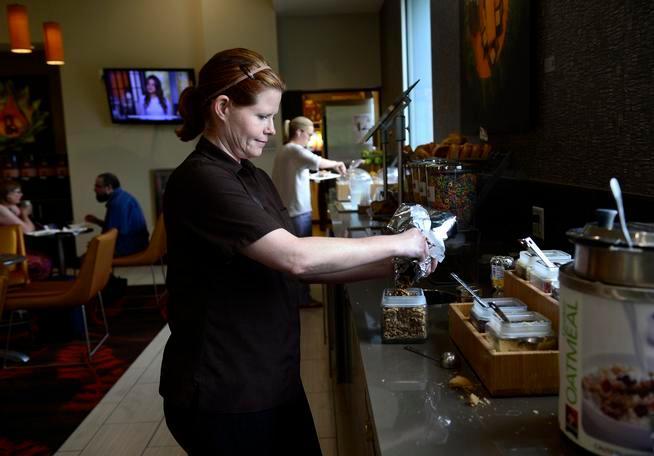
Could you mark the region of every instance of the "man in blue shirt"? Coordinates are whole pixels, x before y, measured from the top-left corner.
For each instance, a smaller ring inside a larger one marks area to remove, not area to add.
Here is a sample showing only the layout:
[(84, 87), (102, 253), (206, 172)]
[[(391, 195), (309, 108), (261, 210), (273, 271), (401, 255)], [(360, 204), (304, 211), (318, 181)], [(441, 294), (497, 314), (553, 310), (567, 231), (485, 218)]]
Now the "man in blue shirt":
[(118, 231), (118, 236), (115, 251), (116, 257), (129, 255), (144, 250), (149, 244), (149, 235), (142, 210), (137, 200), (130, 194), (121, 188), (119, 180), (114, 174), (104, 173), (97, 176), (94, 189), (98, 202), (106, 202), (107, 211), (104, 220), (92, 215), (86, 215), (85, 221), (99, 225), (105, 231), (115, 227)]

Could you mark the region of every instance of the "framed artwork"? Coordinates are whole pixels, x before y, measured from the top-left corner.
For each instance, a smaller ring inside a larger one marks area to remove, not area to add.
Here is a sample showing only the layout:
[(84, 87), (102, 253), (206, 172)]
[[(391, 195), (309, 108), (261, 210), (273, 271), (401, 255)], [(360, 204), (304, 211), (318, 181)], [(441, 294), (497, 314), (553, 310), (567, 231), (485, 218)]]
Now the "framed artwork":
[(29, 55), (7, 53), (0, 53), (0, 154), (4, 157), (14, 153), (19, 161), (28, 158), (38, 160), (43, 157), (66, 156), (65, 134), (59, 69), (43, 63), (43, 55), (40, 51)]
[(174, 170), (175, 169), (158, 169), (153, 171), (154, 190), (156, 217), (160, 214), (163, 209), (163, 197), (165, 189), (168, 179)]
[(72, 202), (69, 178), (60, 71), (59, 67), (45, 64), (43, 51), (36, 50), (30, 54), (16, 54), (8, 52), (0, 52), (0, 174), (3, 178), (19, 180), (24, 194), (24, 198), (32, 202), (34, 219), (39, 223), (61, 225), (73, 222)]
[(0, 77), (0, 148), (8, 152), (38, 150), (54, 150), (54, 141), (48, 93), (48, 82), (46, 76), (25, 76), (21, 77)]
[(529, 128), (530, 106), (530, 0), (464, 0), (461, 4), (461, 58), (462, 66), (461, 101), (462, 129), (465, 133), (477, 135), (481, 126), (491, 133), (504, 133), (525, 131)]

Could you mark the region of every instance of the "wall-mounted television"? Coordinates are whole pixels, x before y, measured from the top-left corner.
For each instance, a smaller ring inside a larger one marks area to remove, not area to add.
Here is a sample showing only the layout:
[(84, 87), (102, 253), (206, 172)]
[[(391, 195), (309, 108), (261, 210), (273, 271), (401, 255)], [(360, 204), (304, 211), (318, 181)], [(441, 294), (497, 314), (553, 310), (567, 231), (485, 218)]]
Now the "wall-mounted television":
[(190, 85), (195, 85), (194, 69), (163, 69), (109, 68), (103, 70), (103, 78), (105, 83), (112, 122), (117, 123), (141, 123), (170, 124), (181, 123), (182, 120), (178, 112), (179, 99), (183, 90)]

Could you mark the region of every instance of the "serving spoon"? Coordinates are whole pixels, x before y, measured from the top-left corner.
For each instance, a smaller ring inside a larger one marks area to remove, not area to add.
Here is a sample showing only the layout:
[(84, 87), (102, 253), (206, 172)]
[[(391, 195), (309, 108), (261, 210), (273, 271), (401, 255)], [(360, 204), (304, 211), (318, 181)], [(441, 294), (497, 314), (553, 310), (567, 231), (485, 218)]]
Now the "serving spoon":
[(482, 307), (487, 308), (489, 307), (493, 310), (506, 322), (511, 322), (506, 315), (493, 301), (489, 301), (485, 302), (474, 292), (456, 273), (450, 273), (451, 277), (455, 279)]
[(613, 177), (610, 180), (610, 187), (617, 206), (619, 218), (620, 223), (622, 232), (628, 245), (629, 249), (633, 249), (633, 243), (631, 237), (627, 228), (622, 195), (621, 188), (617, 179)]

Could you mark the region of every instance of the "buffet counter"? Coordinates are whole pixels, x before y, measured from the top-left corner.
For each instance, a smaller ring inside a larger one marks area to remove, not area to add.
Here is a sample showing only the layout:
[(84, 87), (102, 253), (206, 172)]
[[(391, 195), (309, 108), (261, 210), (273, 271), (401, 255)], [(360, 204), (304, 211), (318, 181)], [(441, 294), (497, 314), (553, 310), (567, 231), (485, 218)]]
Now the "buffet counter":
[[(335, 404), (340, 454), (354, 455), (367, 454), (414, 456), (441, 454), (521, 454), (579, 454), (584, 452), (558, 431), (557, 396), (491, 398), (448, 335), (448, 304), (428, 305), (429, 337), (425, 343), (410, 345), (415, 350), (437, 360), (444, 351), (455, 351), (461, 363), (458, 369), (444, 369), (438, 362), (405, 349), (406, 344), (382, 344), (380, 322), (382, 293), (384, 288), (392, 286), (392, 280), (377, 280), (332, 287), (329, 292), (328, 317), (330, 356), (335, 395)], [(354, 213), (339, 213), (333, 207), (330, 211), (334, 236), (358, 237), (375, 233), (382, 224), (370, 220), (367, 216)], [(481, 401), (474, 407), (467, 404), (467, 395), (450, 387), (448, 383), (456, 373), (471, 380)]]

